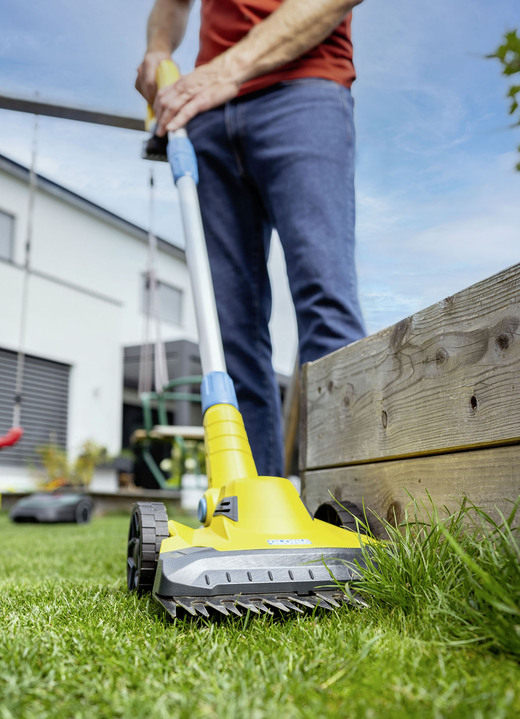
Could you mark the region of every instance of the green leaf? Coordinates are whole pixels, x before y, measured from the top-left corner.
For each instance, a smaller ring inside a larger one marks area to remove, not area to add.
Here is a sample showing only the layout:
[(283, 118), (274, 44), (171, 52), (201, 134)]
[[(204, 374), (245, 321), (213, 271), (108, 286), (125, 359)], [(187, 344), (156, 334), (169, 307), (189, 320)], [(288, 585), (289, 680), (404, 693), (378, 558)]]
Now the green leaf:
[[(511, 76), (520, 72), (520, 39), (516, 29), (506, 33), (504, 37), (504, 42), (492, 53), (485, 57), (497, 59), (502, 63), (502, 74), (506, 76)], [(515, 99), (520, 90), (520, 85), (512, 85), (505, 96), (512, 100), (508, 110), (509, 115), (513, 115), (519, 110), (519, 102)], [(520, 125), (520, 120), (512, 125), (515, 126)], [(518, 164), (515, 169), (520, 170), (520, 164)]]

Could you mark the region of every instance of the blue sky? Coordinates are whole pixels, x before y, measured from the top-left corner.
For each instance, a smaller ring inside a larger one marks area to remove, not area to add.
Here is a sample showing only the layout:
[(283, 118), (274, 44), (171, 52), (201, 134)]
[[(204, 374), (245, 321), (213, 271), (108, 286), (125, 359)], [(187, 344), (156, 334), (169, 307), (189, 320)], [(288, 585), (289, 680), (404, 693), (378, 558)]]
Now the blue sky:
[[(358, 144), (357, 156), (358, 260), (361, 297), (369, 332), (374, 332), (520, 260), (520, 173), (514, 171), (520, 130), (510, 128), (505, 95), (509, 83), (500, 74), (499, 62), (483, 58), (497, 47), (506, 31), (520, 26), (519, 0), (438, 0), (435, 4), (410, 0), (367, 0), (354, 11), (353, 31), (358, 79), (354, 87)], [(0, 92), (33, 96), (37, 91), (42, 99), (143, 116), (143, 103), (133, 87), (135, 71), (144, 51), (144, 25), (152, 3), (141, 0), (41, 0), (0, 0)], [(147, 179), (151, 164), (139, 159), (143, 134), (48, 118), (40, 118), (38, 171), (142, 226), (149, 225)], [(30, 116), (0, 110), (0, 152), (21, 162), (29, 163), (33, 122)], [(181, 244), (178, 207), (168, 167), (155, 164), (157, 203), (155, 229), (161, 235)], [(294, 330), (277, 258), (275, 265), (276, 339), (277, 368), (286, 370), (292, 365)], [(176, 57), (183, 71), (191, 69), (196, 53), (198, 22), (196, 4), (185, 40)]]

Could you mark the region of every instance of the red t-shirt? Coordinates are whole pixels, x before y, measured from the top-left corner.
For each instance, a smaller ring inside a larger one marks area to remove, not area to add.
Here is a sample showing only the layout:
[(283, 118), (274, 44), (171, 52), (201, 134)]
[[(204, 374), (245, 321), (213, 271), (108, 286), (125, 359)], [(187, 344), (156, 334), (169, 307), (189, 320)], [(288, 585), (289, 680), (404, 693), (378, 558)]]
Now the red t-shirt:
[[(306, 77), (318, 77), (333, 80), (347, 87), (351, 86), (355, 78), (351, 37), (351, 14), (349, 14), (328, 38), (299, 58), (267, 74), (246, 82), (242, 86), (240, 94), (259, 90), (278, 82)], [(202, 0), (201, 7), (200, 48), (196, 65), (205, 64), (237, 42), (256, 24), (278, 8), (283, 0)]]

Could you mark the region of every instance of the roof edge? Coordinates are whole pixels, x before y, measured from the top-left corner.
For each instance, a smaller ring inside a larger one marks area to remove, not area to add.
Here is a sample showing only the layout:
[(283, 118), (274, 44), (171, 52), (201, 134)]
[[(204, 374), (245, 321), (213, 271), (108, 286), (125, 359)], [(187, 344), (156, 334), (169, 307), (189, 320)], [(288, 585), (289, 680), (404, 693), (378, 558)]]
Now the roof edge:
[[(148, 231), (132, 222), (101, 206), (41, 174), (36, 173), (38, 187), (53, 196), (63, 200), (76, 207), (146, 242), (148, 241)], [(29, 183), (30, 171), (28, 167), (0, 153), (0, 169), (13, 176), (25, 182)], [(185, 250), (160, 237), (156, 237), (159, 247), (163, 251), (186, 263)]]

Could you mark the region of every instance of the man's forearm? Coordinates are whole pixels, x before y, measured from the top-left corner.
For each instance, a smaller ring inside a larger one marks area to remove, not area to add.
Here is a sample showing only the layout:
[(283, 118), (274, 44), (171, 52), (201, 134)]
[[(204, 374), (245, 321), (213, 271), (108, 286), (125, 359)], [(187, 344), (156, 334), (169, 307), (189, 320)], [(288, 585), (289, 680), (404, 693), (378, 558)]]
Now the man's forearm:
[(225, 52), (221, 58), (225, 69), (240, 85), (245, 81), (269, 72), (297, 58), (327, 38), (354, 6), (360, 4), (363, 0), (283, 0), (279, 8), (251, 30), (242, 40)]
[(194, 0), (156, 0), (149, 17), (147, 27), (147, 48), (145, 56), (137, 71), (136, 88), (147, 100), (151, 104), (154, 100), (157, 91), (156, 80), (157, 67), (162, 60), (170, 58), (172, 53), (181, 42), (185, 32), (191, 6)]
[(156, 0), (149, 17), (147, 27), (147, 52), (163, 52), (170, 55), (180, 44), (186, 29), (189, 13), (194, 0)]

